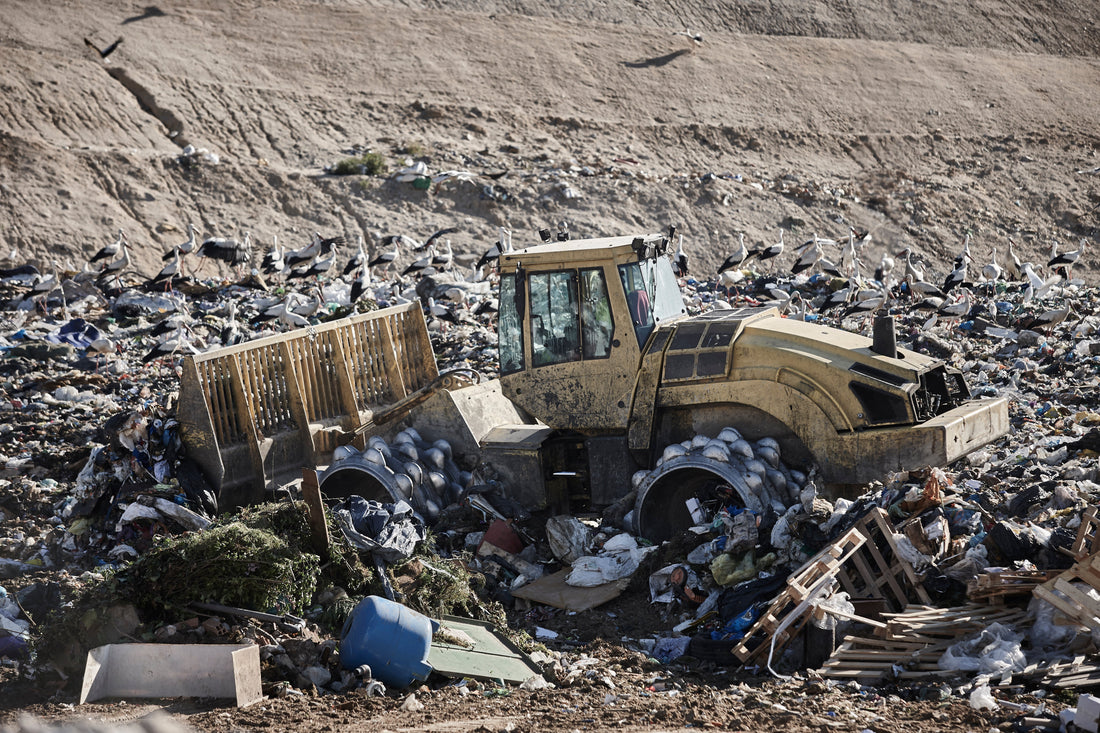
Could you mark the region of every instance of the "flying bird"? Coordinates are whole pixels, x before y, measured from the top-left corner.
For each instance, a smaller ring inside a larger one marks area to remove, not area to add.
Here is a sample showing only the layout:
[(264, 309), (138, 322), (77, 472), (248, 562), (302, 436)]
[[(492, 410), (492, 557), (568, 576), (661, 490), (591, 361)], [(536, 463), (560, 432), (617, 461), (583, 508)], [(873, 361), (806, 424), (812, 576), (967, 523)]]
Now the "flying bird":
[(214, 259), (222, 261), (234, 266), (246, 264), (251, 260), (251, 235), (246, 230), (243, 241), (232, 238), (212, 237), (203, 241), (197, 251), (199, 257)]
[(118, 47), (124, 39), (120, 36), (116, 41), (104, 48), (99, 48), (94, 42), (87, 38), (84, 38), (84, 44), (96, 51), (100, 57), (105, 62), (109, 62), (108, 58)]
[(685, 36), (696, 44), (701, 44), (703, 41), (703, 34), (686, 29), (672, 32), (672, 35), (681, 35)]

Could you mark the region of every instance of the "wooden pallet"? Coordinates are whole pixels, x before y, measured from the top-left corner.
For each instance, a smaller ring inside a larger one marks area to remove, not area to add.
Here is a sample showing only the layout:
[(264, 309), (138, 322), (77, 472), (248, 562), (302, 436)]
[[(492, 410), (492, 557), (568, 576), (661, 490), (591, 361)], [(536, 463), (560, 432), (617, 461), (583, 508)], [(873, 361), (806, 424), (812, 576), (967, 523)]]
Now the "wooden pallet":
[(970, 601), (986, 603), (992, 605), (1004, 605), (1008, 599), (1019, 600), (1019, 596), (1030, 597), (1033, 593), (1035, 587), (1055, 578), (1061, 571), (996, 569), (979, 574), (968, 583), (967, 597)]
[[(847, 592), (850, 598), (882, 598), (891, 608), (900, 609), (908, 605), (911, 591), (927, 604), (930, 600), (912, 567), (900, 557), (893, 539), (893, 528), (885, 511), (875, 507), (862, 520), (810, 560), (798, 571), (788, 578), (787, 585), (733, 649), (733, 654), (744, 664), (766, 650), (780, 650), (801, 631), (814, 612), (812, 601), (823, 597), (836, 586)], [(838, 614), (876, 628), (883, 626), (879, 622), (852, 614)]]
[(824, 677), (854, 679), (871, 683), (876, 683), (891, 679), (923, 677), (948, 674), (939, 668), (937, 662), (951, 642), (947, 640), (932, 643), (900, 639), (889, 640), (876, 637), (847, 636), (842, 643), (817, 672)]
[(993, 622), (1020, 624), (1027, 618), (1024, 609), (1010, 609), (974, 604), (952, 608), (936, 608), (928, 606), (910, 606), (901, 612), (883, 614), (885, 621), (874, 637), (849, 636), (817, 672), (826, 677), (854, 679), (869, 682), (879, 682), (889, 679), (913, 679), (933, 675), (951, 675), (955, 672), (940, 669), (937, 662), (947, 648), (963, 637), (980, 631)]
[(1076, 563), (1069, 569), (1059, 574), (1055, 578), (1035, 587), (1032, 593), (1037, 597), (1050, 603), (1071, 622), (1090, 628), (1100, 625), (1100, 602), (1094, 599), (1085, 591), (1072, 583), (1079, 582), (1100, 592), (1100, 552)]
[(1044, 661), (1030, 665), (1022, 672), (1015, 677), (1032, 679), (1035, 684), (1060, 689), (1085, 689), (1100, 686), (1100, 666), (1082, 655), (1070, 660)]
[(911, 606), (903, 612), (883, 614), (886, 627), (883, 638), (935, 642), (946, 639), (957, 640), (962, 637), (982, 630), (995, 622), (1011, 625), (1021, 624), (1028, 617), (1025, 609), (1002, 607), (971, 603), (961, 606), (949, 608), (939, 608), (928, 606)]
[(732, 652), (742, 663), (746, 663), (759, 654), (770, 648), (774, 639), (774, 650), (780, 650), (803, 629), (813, 609), (809, 599), (824, 590), (824, 586), (833, 584), (838, 570), (855, 552), (867, 542), (867, 537), (859, 528), (854, 527), (847, 532), (804, 564), (801, 569), (790, 576), (785, 587), (733, 648)]
[(911, 564), (901, 558), (894, 537), (894, 531), (887, 514), (883, 509), (876, 507), (863, 517), (857, 525), (869, 541), (852, 559), (849, 564), (850, 570), (842, 571), (838, 577), (844, 590), (853, 598), (884, 598), (891, 609), (898, 610), (903, 609), (909, 604), (911, 595), (927, 605), (931, 600)]
[(1097, 516), (1098, 508), (1095, 504), (1088, 507), (1082, 515), (1078, 533), (1070, 553), (1075, 560), (1082, 560), (1100, 550), (1100, 546), (1097, 542), (1097, 537), (1100, 532), (1100, 520)]

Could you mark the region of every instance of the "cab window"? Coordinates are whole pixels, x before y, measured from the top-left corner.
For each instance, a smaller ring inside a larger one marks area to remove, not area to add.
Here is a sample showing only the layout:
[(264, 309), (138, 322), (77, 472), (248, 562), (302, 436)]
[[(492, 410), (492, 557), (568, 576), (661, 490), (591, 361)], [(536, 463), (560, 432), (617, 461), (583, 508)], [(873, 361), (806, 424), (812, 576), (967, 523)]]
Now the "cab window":
[(619, 266), (619, 271), (627, 301), (628, 311), (640, 347), (644, 345), (655, 325), (652, 308), (654, 289), (653, 274), (648, 267), (644, 269), (639, 261)]
[(532, 361), (534, 367), (579, 360), (581, 356), (578, 299), (578, 279), (576, 271), (534, 273), (528, 276), (532, 346)]
[(531, 311), (532, 365), (536, 367), (584, 359), (606, 358), (610, 355), (614, 330), (607, 284), (601, 268), (530, 274), (527, 280)]
[(524, 369), (523, 335), (516, 300), (516, 279), (514, 273), (501, 276), (498, 304), (498, 348), (501, 374), (506, 374)]
[(581, 300), (581, 315), (584, 359), (606, 358), (610, 355), (614, 326), (605, 278), (601, 268), (580, 270)]

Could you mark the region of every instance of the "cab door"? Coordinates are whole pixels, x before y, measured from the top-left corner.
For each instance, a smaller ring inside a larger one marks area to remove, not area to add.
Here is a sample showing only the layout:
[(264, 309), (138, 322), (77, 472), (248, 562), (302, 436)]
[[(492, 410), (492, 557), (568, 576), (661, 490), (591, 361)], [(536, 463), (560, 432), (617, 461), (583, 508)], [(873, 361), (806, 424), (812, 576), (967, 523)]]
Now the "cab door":
[[(505, 346), (506, 338), (502, 330), (502, 385), (507, 396), (542, 422), (557, 429), (592, 430), (624, 429), (628, 419), (638, 355), (637, 343), (630, 323), (616, 323), (609, 296), (607, 272), (601, 267), (528, 272), (507, 286), (520, 299), (525, 288), (525, 316), (515, 313), (523, 327), (523, 364), (517, 364), (513, 355), (508, 364), (520, 369), (511, 374), (506, 374), (504, 355), (518, 353), (513, 342)], [(502, 328), (509, 305), (501, 297)]]

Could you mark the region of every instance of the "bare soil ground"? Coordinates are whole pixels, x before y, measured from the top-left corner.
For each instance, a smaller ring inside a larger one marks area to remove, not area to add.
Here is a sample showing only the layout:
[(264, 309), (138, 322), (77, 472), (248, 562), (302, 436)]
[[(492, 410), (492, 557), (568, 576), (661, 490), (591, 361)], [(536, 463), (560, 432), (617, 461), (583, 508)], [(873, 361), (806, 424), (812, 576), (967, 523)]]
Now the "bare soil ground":
[[(496, 239), (498, 225), (513, 228), (517, 244), (534, 242), (536, 230), (566, 222), (574, 236), (597, 236), (680, 227), (699, 272), (713, 272), (743, 230), (750, 244), (779, 235), (844, 237), (850, 226), (871, 231), (875, 253), (910, 246), (940, 269), (971, 232), (979, 264), (1013, 237), (1023, 258), (1044, 264), (1053, 241), (1068, 249), (1097, 232), (1100, 184), (1097, 122), (1100, 116), (1097, 3), (888, 3), (874, 8), (840, 3), (582, 3), (199, 2), (147, 7), (123, 2), (2, 3), (0, 86), (0, 249), (49, 267), (52, 259), (76, 269), (122, 227), (135, 247), (136, 269), (154, 275), (162, 252), (183, 239), (187, 222), (201, 226), (204, 236), (252, 236), (265, 246), (276, 235), (285, 246), (302, 247), (313, 230), (356, 238), (403, 232), (422, 239), (440, 226), (462, 227), (452, 238), (456, 250), (479, 253)], [(456, 169), (503, 177), (447, 182), (426, 192), (384, 177), (329, 176), (322, 171), (357, 148), (382, 153), (392, 172), (408, 158), (426, 161), (432, 173)], [(219, 164), (180, 165), (179, 154), (186, 144), (218, 154)], [(105, 65), (83, 39), (102, 47), (123, 38)], [(674, 31), (702, 32), (702, 44)], [(1083, 265), (1093, 271), (1098, 259), (1089, 251)]]

